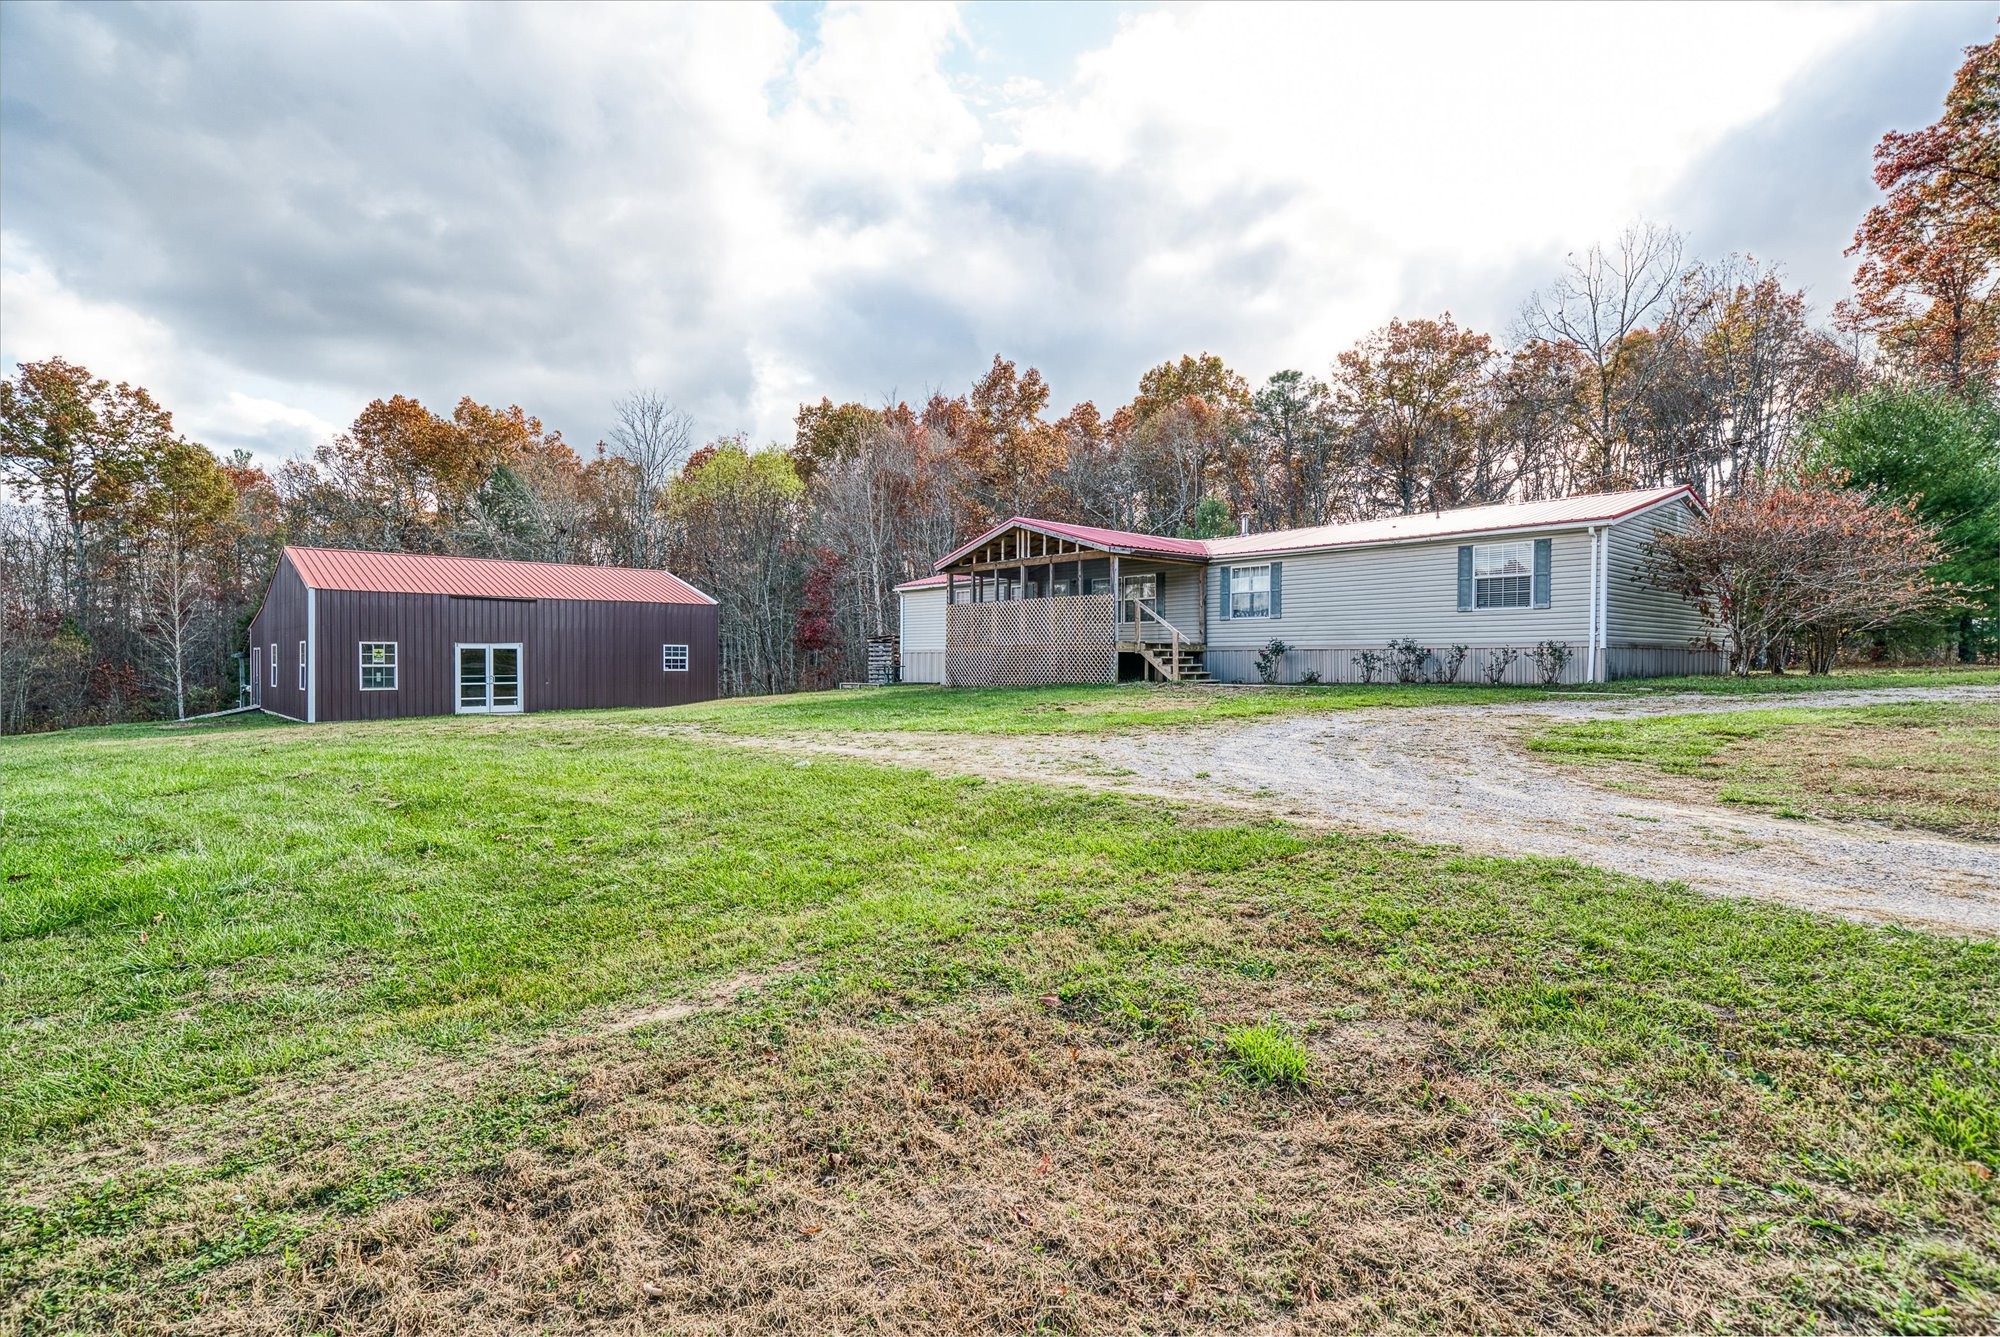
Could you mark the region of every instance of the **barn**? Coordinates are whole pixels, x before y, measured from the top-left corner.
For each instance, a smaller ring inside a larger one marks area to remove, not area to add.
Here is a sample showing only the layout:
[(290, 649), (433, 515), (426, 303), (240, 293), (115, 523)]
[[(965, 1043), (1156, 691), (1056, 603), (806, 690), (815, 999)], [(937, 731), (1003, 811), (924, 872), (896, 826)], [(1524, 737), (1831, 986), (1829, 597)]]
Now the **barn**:
[(666, 706), (711, 699), (718, 694), (718, 610), (714, 599), (666, 571), (289, 546), (283, 550), (262, 606), (251, 624), (248, 654), (252, 705), (300, 722), (365, 720), (449, 714), (502, 714), (565, 709)]

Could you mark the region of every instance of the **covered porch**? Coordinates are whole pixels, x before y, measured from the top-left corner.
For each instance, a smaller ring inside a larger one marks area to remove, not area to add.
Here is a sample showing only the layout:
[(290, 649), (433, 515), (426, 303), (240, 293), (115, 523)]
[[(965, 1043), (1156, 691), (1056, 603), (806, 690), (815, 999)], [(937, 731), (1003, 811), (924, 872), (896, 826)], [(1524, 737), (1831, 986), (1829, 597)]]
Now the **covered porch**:
[(1015, 518), (994, 528), (939, 562), (936, 570), (946, 578), (946, 686), (966, 686), (1112, 682), (1128, 677), (1180, 682), (1205, 680), (1205, 559), (1194, 542)]

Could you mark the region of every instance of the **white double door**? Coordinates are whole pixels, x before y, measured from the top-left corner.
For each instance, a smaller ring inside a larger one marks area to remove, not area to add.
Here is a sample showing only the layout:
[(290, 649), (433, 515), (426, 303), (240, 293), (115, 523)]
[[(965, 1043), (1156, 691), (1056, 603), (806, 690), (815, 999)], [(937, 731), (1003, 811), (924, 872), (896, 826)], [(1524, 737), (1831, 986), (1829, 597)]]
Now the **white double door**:
[(457, 713), (517, 713), (521, 711), (521, 644), (460, 644), (455, 645)]

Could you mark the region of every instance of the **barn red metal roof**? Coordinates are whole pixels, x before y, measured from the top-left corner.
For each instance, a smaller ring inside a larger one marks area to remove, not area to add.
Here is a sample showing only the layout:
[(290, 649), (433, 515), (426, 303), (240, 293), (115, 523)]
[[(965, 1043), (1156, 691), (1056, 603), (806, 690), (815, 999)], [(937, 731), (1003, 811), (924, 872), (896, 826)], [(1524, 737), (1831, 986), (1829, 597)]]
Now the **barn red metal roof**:
[(307, 587), (318, 589), (519, 599), (559, 599), (678, 604), (714, 604), (713, 599), (667, 571), (492, 559), (287, 546), (284, 550)]

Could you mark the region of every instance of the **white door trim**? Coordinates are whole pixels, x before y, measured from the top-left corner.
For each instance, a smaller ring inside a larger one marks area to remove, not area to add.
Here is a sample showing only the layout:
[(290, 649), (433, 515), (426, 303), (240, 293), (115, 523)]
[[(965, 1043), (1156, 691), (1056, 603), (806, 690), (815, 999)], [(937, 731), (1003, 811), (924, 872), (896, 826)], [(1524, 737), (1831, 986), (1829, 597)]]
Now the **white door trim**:
[[(523, 670), (523, 644), (518, 642), (480, 643), (455, 643), (450, 666), (450, 688), (455, 714), (482, 714), (523, 713), (525, 678)], [(480, 650), (485, 652), (485, 674), (486, 702), (480, 705), (466, 705), (462, 698), (460, 671), (461, 657), (464, 650)], [(509, 705), (493, 705), (493, 655), (494, 651), (510, 649), (515, 653), (515, 674), (513, 703)]]

